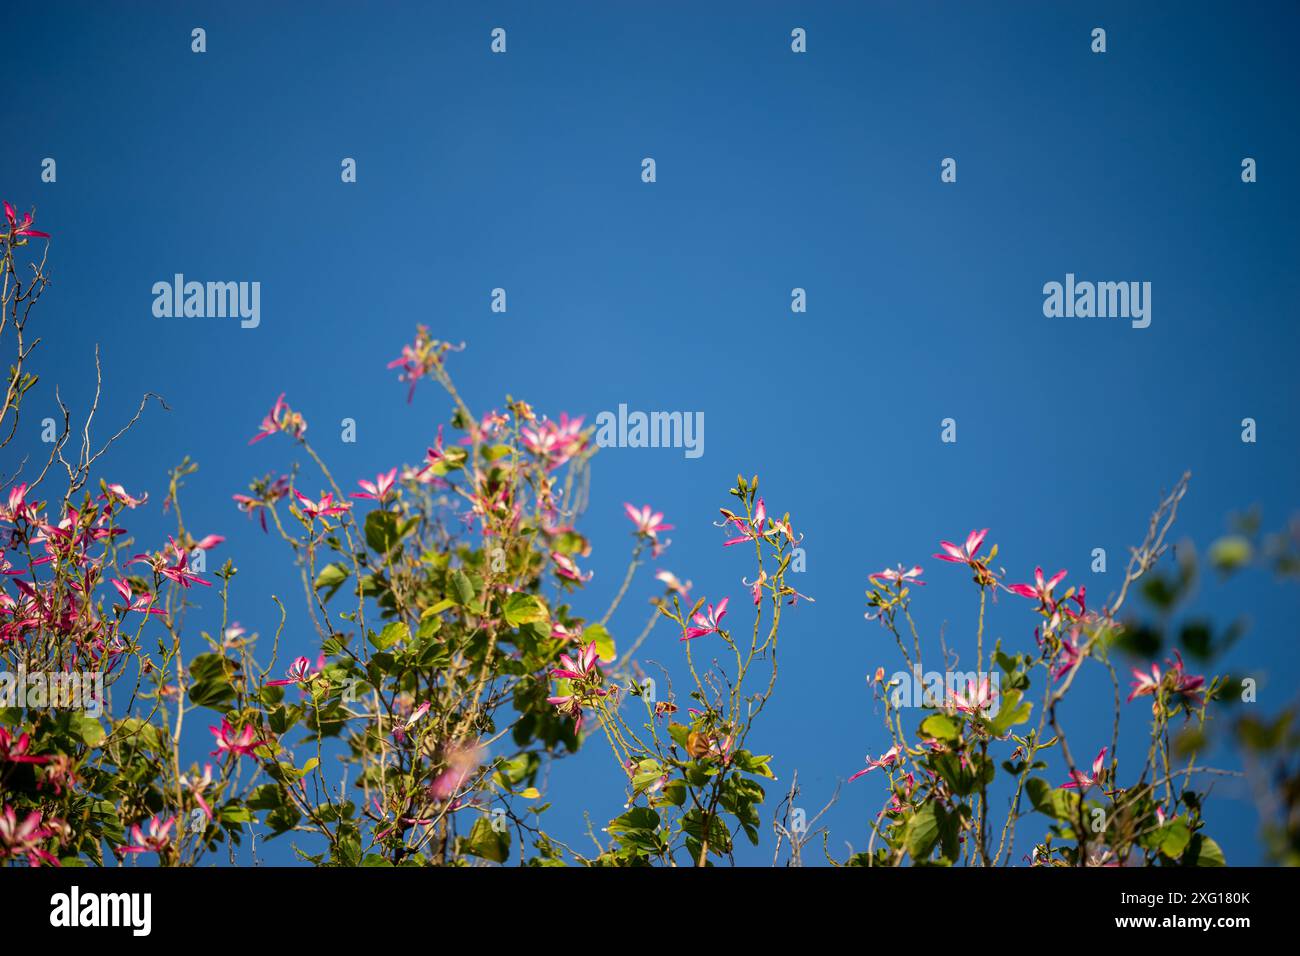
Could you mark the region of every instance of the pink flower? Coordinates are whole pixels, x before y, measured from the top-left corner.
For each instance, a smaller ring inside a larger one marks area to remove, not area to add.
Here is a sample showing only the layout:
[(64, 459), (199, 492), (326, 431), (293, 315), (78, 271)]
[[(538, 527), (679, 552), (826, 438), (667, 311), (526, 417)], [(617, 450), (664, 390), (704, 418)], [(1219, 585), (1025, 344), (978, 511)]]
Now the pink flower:
[(284, 431), (290, 434), (295, 438), (300, 438), (307, 429), (307, 424), (302, 416), (290, 408), (284, 400), (285, 393), (281, 393), (270, 411), (264, 418), (259, 427), (259, 431), (248, 443), (250, 445), (278, 432)]
[(520, 439), (525, 448), (541, 461), (549, 471), (561, 466), (586, 447), (586, 440), (581, 433), (583, 417), (571, 419), (563, 412), (559, 424), (549, 418), (532, 428), (526, 427), (520, 428)]
[(15, 209), (5, 200), (3, 205), (9, 228), (9, 234), (7, 238), (10, 244), (15, 244), (15, 240), (21, 240), (16, 244), (22, 244), (28, 238), (50, 238), (50, 234), (30, 228), (34, 218), (30, 212), (25, 213), (22, 223), (18, 222)]
[(403, 346), (401, 356), (388, 363), (387, 368), (400, 368), (398, 379), (403, 382), (409, 382), (408, 403), (412, 400), (415, 387), (419, 380), (443, 363), (441, 357), (446, 351), (462, 351), (465, 345), (456, 346), (431, 338), (427, 327), (420, 325), (417, 329), (416, 338), (412, 344)]
[(748, 541), (757, 541), (763, 537), (766, 518), (765, 501), (760, 498), (751, 521), (722, 509), (725, 519), (724, 523), (735, 523), (742, 533), (738, 536), (723, 542), (725, 547)]
[(645, 505), (638, 509), (626, 502), (624, 506), (628, 517), (637, 527), (637, 533), (653, 539), (657, 537), (658, 532), (674, 529), (672, 525), (663, 524), (663, 513), (652, 512), (651, 506)]
[(110, 579), (111, 584), (128, 604), (124, 606), (117, 606), (119, 610), (157, 615), (165, 614), (161, 609), (153, 607), (155, 596), (146, 592), (138, 596), (134, 595), (129, 582), (124, 579)]
[(1055, 603), (1052, 596), (1053, 589), (1067, 576), (1067, 570), (1062, 570), (1045, 582), (1041, 566), (1035, 570), (1035, 585), (1017, 584), (1008, 586), (1006, 590), (1017, 595), (1032, 599), (1038, 599), (1044, 607), (1055, 608)]
[(866, 758), (866, 767), (851, 776), (847, 782), (851, 782), (865, 775), (878, 768), (888, 769), (896, 763), (899, 757), (899, 747), (895, 745), (877, 760), (873, 760), (868, 754)]
[(977, 570), (983, 569), (984, 565), (979, 560), (977, 556), (979, 550), (988, 532), (988, 528), (983, 530), (970, 532), (965, 542), (964, 547), (960, 547), (948, 541), (941, 541), (941, 547), (945, 553), (937, 553), (933, 557), (949, 562), (966, 564)]
[(1135, 697), (1148, 695), (1157, 696), (1162, 686), (1189, 703), (1196, 702), (1200, 695), (1204, 693), (1204, 676), (1186, 674), (1180, 652), (1175, 651), (1175, 660), (1165, 660), (1169, 670), (1162, 676), (1159, 666), (1153, 663), (1149, 676), (1138, 669), (1133, 670), (1134, 680), (1133, 689), (1127, 700), (1132, 701)]
[(221, 726), (210, 726), (209, 729), (216, 739), (217, 749), (211, 752), (214, 755), (228, 754), (237, 757), (248, 755), (253, 756), (254, 747), (266, 745), (264, 741), (255, 739), (255, 732), (251, 724), (244, 725), (237, 733), (227, 718), (223, 717)]
[(1104, 746), (1097, 755), (1092, 765), (1091, 775), (1077, 769), (1071, 771), (1071, 779), (1062, 785), (1062, 789), (1076, 789), (1085, 790), (1097, 783), (1103, 772), (1105, 758), (1108, 748)]
[(121, 484), (107, 484), (106, 493), (100, 496), (101, 500), (110, 501), (115, 501), (133, 510), (137, 507), (146, 503), (148, 499), (148, 493), (143, 494), (139, 499), (130, 496)]
[(359, 479), (358, 484), (364, 491), (352, 494), (352, 498), (369, 499), (382, 503), (395, 483), (398, 469), (394, 468), (388, 472), (378, 475), (374, 483)]
[(1062, 638), (1060, 646), (1060, 656), (1052, 675), (1054, 681), (1059, 680), (1066, 674), (1075, 667), (1080, 658), (1079, 649), (1076, 643), (1072, 640), (1073, 635), (1067, 638)]
[(171, 830), (175, 822), (175, 815), (164, 818), (156, 816), (149, 821), (147, 836), (136, 823), (131, 829), (133, 844), (122, 848), (122, 852), (129, 853), (156, 852), (162, 854), (171, 844)]
[(669, 592), (680, 594), (683, 600), (689, 600), (689, 591), (691, 586), (691, 582), (682, 583), (672, 572), (665, 570), (656, 571), (655, 578), (665, 585)]
[(430, 798), (439, 801), (445, 801), (454, 797), (465, 785), (482, 764), (483, 748), (478, 743), (469, 745), (452, 744), (447, 747), (444, 756), (445, 767), (435, 778), (430, 785), (428, 791)]
[(333, 493), (324, 493), (318, 501), (314, 502), (295, 489), (295, 494), (299, 500), (304, 514), (313, 519), (323, 517), (344, 514), (352, 508), (351, 503), (334, 503)]
[(30, 735), (24, 732), (15, 739), (7, 729), (0, 727), (0, 762), (32, 764), (44, 764), (49, 761), (49, 757), (41, 757), (28, 754), (28, 750), (31, 742)]
[(585, 576), (581, 573), (576, 564), (569, 556), (558, 552), (553, 552), (551, 556), (556, 568), (556, 573), (562, 578), (577, 582), (585, 582), (591, 579), (595, 572), (588, 572)]
[(268, 681), (265, 686), (282, 686), (294, 684), (304, 684), (308, 683), (317, 676), (311, 670), (311, 663), (307, 657), (300, 655), (286, 671), (287, 677), (283, 679)]
[(601, 676), (599, 668), (596, 642), (592, 641), (582, 649), (575, 659), (566, 654), (562, 654), (558, 660), (559, 666), (551, 671), (551, 677), (582, 681), (600, 680)]
[(905, 571), (900, 563), (896, 569), (886, 569), (868, 576), (871, 582), (878, 584), (882, 581), (904, 585), (911, 583), (924, 586), (925, 582), (918, 579), (923, 569), (917, 565)]
[(225, 536), (210, 534), (194, 542), (193, 549), (207, 551), (216, 547), (225, 541)]
[(30, 865), (35, 866), (43, 863), (55, 866), (59, 865), (58, 859), (40, 846), (56, 832), (51, 827), (42, 825), (42, 815), (40, 811), (31, 810), (20, 823), (13, 808), (6, 805), (0, 813), (0, 861), (6, 858), (15, 859), (25, 855)]
[(212, 819), (213, 813), (203, 794), (204, 790), (212, 784), (212, 767), (210, 763), (205, 763), (202, 776), (188, 775), (182, 778), (182, 785), (193, 792), (195, 798), (208, 820)]
[(974, 715), (979, 715), (991, 708), (997, 696), (996, 690), (991, 689), (989, 677), (984, 676), (977, 686), (974, 680), (968, 681), (967, 692), (963, 694), (954, 689), (949, 699), (949, 703), (957, 712)]
[(25, 483), (20, 483), (13, 486), (8, 493), (7, 506), (0, 506), (0, 520), (15, 524), (20, 520), (33, 521), (38, 506), (29, 504), (25, 501), (25, 494), (29, 485)]
[(696, 613), (692, 619), (694, 626), (688, 627), (681, 641), (689, 640), (710, 634), (720, 633), (720, 622), (725, 617), (729, 598), (724, 598), (717, 604), (716, 611), (712, 604), (707, 605), (707, 612)]

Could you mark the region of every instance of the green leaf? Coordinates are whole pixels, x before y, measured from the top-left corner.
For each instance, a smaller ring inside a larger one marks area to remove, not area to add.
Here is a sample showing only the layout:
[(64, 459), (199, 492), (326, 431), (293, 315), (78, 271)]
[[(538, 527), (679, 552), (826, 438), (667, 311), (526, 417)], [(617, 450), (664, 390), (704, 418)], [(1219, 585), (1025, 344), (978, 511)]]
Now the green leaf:
[(1201, 867), (1223, 867), (1227, 865), (1225, 857), (1222, 850), (1214, 840), (1199, 833), (1192, 838), (1182, 858), (1183, 864)]
[(1026, 782), (1025, 790), (1034, 808), (1045, 815), (1067, 822), (1077, 823), (1080, 798), (1078, 794), (1068, 790), (1052, 788), (1046, 781), (1039, 778), (1031, 778)]
[(919, 729), (920, 734), (928, 738), (933, 738), (945, 741), (956, 741), (960, 735), (959, 724), (949, 716), (942, 714), (932, 714), (924, 719), (921, 723)]
[(1013, 726), (1024, 723), (1029, 720), (1032, 710), (1032, 703), (1021, 700), (1022, 695), (1020, 691), (1014, 689), (1003, 696), (996, 716), (990, 720), (989, 729), (994, 736), (1003, 737), (1008, 733)]
[(466, 844), (466, 850), (473, 855), (497, 863), (503, 863), (508, 859), (510, 842), (509, 828), (504, 828), (499, 832), (493, 828), (491, 818), (482, 815), (473, 825)]
[(940, 833), (934, 803), (927, 803), (909, 818), (905, 826), (904, 841), (907, 851), (915, 863), (927, 860), (938, 840)]
[(519, 626), (525, 624), (545, 622), (550, 619), (545, 605), (538, 596), (521, 592), (514, 592), (507, 598), (503, 612), (505, 620), (510, 626)]
[(468, 606), (474, 603), (476, 596), (476, 591), (473, 584), (464, 571), (457, 569), (450, 574), (449, 581), (452, 590), (448, 597), (454, 598), (459, 606)]
[(409, 638), (409, 628), (405, 621), (396, 621), (388, 623), (377, 636), (373, 631), (368, 634), (369, 641), (378, 651), (385, 651), (396, 644)]
[(325, 590), (324, 600), (328, 602), (349, 576), (349, 570), (340, 563), (333, 563), (321, 569), (314, 582), (314, 589), (318, 591)]
[(587, 644), (595, 640), (598, 654), (601, 660), (607, 662), (613, 660), (616, 654), (615, 642), (611, 634), (602, 624), (594, 623), (586, 626), (583, 632), (582, 643)]

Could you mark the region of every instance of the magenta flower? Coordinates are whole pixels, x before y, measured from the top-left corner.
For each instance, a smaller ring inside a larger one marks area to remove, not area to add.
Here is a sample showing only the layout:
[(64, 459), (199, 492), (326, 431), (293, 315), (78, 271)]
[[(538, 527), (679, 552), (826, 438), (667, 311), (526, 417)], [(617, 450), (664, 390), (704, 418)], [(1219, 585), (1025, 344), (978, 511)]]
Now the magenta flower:
[(866, 758), (866, 767), (851, 776), (847, 782), (851, 782), (879, 768), (888, 769), (896, 763), (900, 755), (899, 748), (895, 745), (877, 760), (873, 760), (868, 754)]
[(307, 657), (300, 655), (286, 671), (287, 677), (283, 679), (268, 681), (265, 686), (284, 686), (294, 684), (307, 684), (318, 675), (311, 672), (311, 663)]
[(204, 796), (204, 792), (212, 783), (212, 767), (211, 763), (205, 763), (202, 775), (186, 775), (181, 779), (182, 786), (192, 791), (197, 802), (209, 820), (213, 819), (213, 813)]
[(885, 569), (869, 576), (869, 580), (873, 583), (879, 585), (881, 581), (903, 585), (909, 584), (925, 585), (924, 581), (919, 580), (919, 576), (922, 572), (922, 567), (915, 566), (905, 571), (900, 563), (895, 569)]
[(966, 564), (977, 570), (981, 569), (985, 566), (977, 559), (978, 552), (988, 532), (988, 528), (983, 530), (970, 532), (965, 542), (964, 546), (960, 547), (948, 541), (941, 541), (941, 547), (945, 553), (937, 553), (933, 557), (949, 562)]
[(1185, 703), (1195, 703), (1205, 691), (1203, 676), (1186, 674), (1180, 652), (1176, 651), (1174, 661), (1166, 660), (1167, 670), (1162, 677), (1159, 666), (1153, 663), (1149, 675), (1135, 668), (1132, 672), (1134, 676), (1133, 689), (1127, 700), (1132, 701), (1135, 697), (1148, 695), (1156, 696), (1163, 685), (1171, 694), (1181, 697)]
[(175, 815), (164, 818), (156, 816), (149, 821), (147, 834), (143, 832), (138, 824), (134, 825), (131, 829), (133, 844), (122, 848), (122, 852), (129, 853), (156, 852), (162, 854), (171, 844), (171, 830), (175, 822)]
[(352, 507), (351, 503), (342, 502), (334, 504), (333, 493), (324, 493), (318, 501), (314, 502), (295, 489), (295, 494), (301, 505), (304, 514), (313, 519), (320, 517), (339, 515), (348, 512)]
[(257, 433), (248, 441), (250, 445), (278, 432), (286, 432), (299, 439), (307, 429), (307, 424), (300, 414), (292, 410), (284, 400), (285, 393), (281, 393), (270, 411), (264, 418)]
[(0, 505), (0, 521), (15, 524), (20, 520), (34, 521), (39, 505), (29, 504), (25, 501), (25, 495), (28, 487), (27, 483), (20, 483), (15, 485), (10, 489), (6, 505)]
[(573, 581), (583, 583), (591, 579), (595, 572), (588, 572), (585, 576), (581, 573), (576, 564), (569, 556), (558, 552), (553, 552), (551, 556), (556, 568), (556, 573), (562, 578)]
[(682, 583), (672, 572), (665, 570), (660, 570), (655, 573), (655, 578), (664, 584), (669, 592), (680, 594), (683, 600), (689, 600), (689, 591), (691, 586), (691, 582)]
[(582, 681), (600, 680), (601, 676), (599, 668), (596, 642), (592, 641), (581, 650), (575, 659), (566, 654), (562, 654), (559, 658), (559, 666), (551, 671), (551, 677)]
[[(54, 829), (42, 825), (42, 812), (34, 810), (29, 812), (20, 823), (13, 808), (6, 805), (0, 813), (0, 860), (26, 857), (30, 865), (48, 864), (59, 867), (59, 860), (40, 845), (54, 835)], [(49, 821), (57, 825), (58, 821)]]
[(396, 481), (397, 469), (393, 468), (386, 473), (378, 475), (374, 483), (359, 479), (358, 484), (364, 491), (352, 494), (353, 498), (374, 500), (378, 502), (383, 503)]
[(751, 521), (731, 513), (725, 509), (721, 509), (725, 519), (724, 524), (733, 522), (742, 533), (738, 536), (724, 541), (724, 547), (730, 546), (748, 541), (757, 541), (763, 537), (766, 518), (765, 501), (760, 498)]
[(19, 240), (18, 244), (22, 244), (28, 238), (50, 238), (50, 234), (32, 229), (33, 217), (30, 212), (25, 213), (22, 222), (18, 221), (15, 209), (5, 200), (3, 206), (9, 227), (9, 234), (7, 238), (10, 244), (15, 244), (15, 240)]
[(1079, 769), (1071, 771), (1071, 779), (1062, 785), (1062, 789), (1074, 789), (1085, 790), (1097, 783), (1103, 772), (1105, 758), (1108, 748), (1103, 746), (1097, 755), (1092, 765), (1092, 771), (1090, 775)]
[(1080, 658), (1079, 648), (1071, 636), (1067, 638), (1062, 638), (1060, 646), (1060, 656), (1052, 675), (1054, 681), (1059, 680), (1072, 669), (1076, 666)]
[(991, 708), (997, 696), (997, 691), (991, 688), (989, 676), (984, 676), (977, 686), (974, 680), (969, 680), (965, 695), (955, 689), (951, 692), (949, 703), (957, 712), (972, 715), (980, 715)]
[(255, 732), (251, 724), (246, 724), (238, 733), (224, 716), (220, 727), (213, 725), (208, 728), (216, 740), (217, 749), (211, 752), (214, 755), (228, 754), (237, 757), (247, 755), (254, 756), (253, 751), (255, 747), (265, 745), (265, 741), (255, 739)]
[(143, 494), (139, 499), (130, 496), (121, 484), (107, 484), (106, 493), (100, 496), (100, 500), (115, 501), (132, 510), (148, 502), (148, 493)]
[(663, 523), (663, 513), (653, 512), (651, 506), (645, 505), (638, 509), (625, 501), (625, 511), (630, 520), (637, 526), (637, 533), (654, 539), (660, 531), (672, 530), (674, 526)]
[(118, 609), (127, 612), (137, 612), (145, 614), (161, 615), (165, 614), (162, 610), (153, 606), (156, 596), (146, 592), (140, 595), (134, 595), (129, 582), (124, 579), (110, 579), (111, 584), (128, 604), (124, 606), (114, 606)]
[(1035, 585), (1017, 584), (1008, 586), (1006, 590), (1017, 595), (1032, 599), (1038, 599), (1044, 607), (1055, 608), (1055, 603), (1052, 596), (1053, 589), (1067, 576), (1067, 570), (1062, 570), (1045, 582), (1041, 566), (1035, 570)]
[(711, 634), (720, 633), (720, 622), (726, 616), (729, 598), (724, 598), (717, 604), (716, 611), (712, 604), (707, 605), (707, 612), (696, 613), (692, 619), (694, 625), (687, 628), (685, 634), (680, 640), (684, 641)]
[(25, 732), (14, 738), (6, 728), (0, 726), (0, 763), (44, 764), (48, 762), (50, 758), (30, 755), (28, 751), (31, 741), (30, 735)]

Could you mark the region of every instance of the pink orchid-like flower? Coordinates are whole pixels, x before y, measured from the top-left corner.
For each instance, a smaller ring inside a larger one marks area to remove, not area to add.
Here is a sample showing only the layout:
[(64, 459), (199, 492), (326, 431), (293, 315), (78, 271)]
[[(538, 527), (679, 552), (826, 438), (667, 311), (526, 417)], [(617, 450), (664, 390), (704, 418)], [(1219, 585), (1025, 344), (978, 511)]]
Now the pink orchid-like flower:
[(283, 686), (295, 684), (308, 684), (318, 675), (312, 672), (310, 659), (300, 655), (286, 671), (286, 678), (266, 682), (266, 686)]
[(307, 424), (301, 414), (294, 412), (284, 400), (286, 393), (281, 393), (271, 409), (260, 424), (258, 432), (247, 443), (251, 445), (279, 432), (285, 432), (299, 439), (307, 429)]
[(655, 573), (655, 578), (665, 585), (669, 592), (679, 594), (683, 600), (689, 600), (689, 591), (691, 587), (691, 582), (682, 583), (672, 572), (665, 570), (660, 570)]
[(442, 364), (442, 355), (448, 351), (463, 351), (464, 343), (458, 346), (431, 338), (427, 326), (419, 325), (414, 343), (403, 346), (400, 356), (387, 364), (387, 368), (401, 368), (397, 379), (401, 382), (409, 382), (408, 403), (412, 400), (416, 384), (426, 375)]
[(694, 625), (687, 628), (684, 635), (680, 640), (684, 641), (711, 634), (720, 633), (720, 623), (727, 613), (728, 597), (721, 600), (715, 609), (713, 605), (709, 604), (706, 612), (696, 613), (692, 619)]
[(352, 498), (373, 500), (383, 503), (396, 482), (397, 469), (393, 468), (386, 473), (378, 474), (374, 483), (364, 480), (359, 480), (358, 484), (364, 491), (352, 494)]
[(877, 769), (888, 769), (896, 763), (900, 754), (899, 747), (895, 745), (877, 760), (873, 760), (868, 754), (866, 758), (866, 767), (852, 775), (847, 781), (851, 782)]
[(950, 562), (966, 564), (977, 570), (984, 569), (984, 565), (978, 558), (978, 552), (988, 532), (988, 528), (977, 531), (971, 531), (962, 547), (947, 541), (940, 542), (943, 553), (935, 553), (934, 558)]
[(148, 822), (147, 833), (142, 831), (138, 823), (131, 828), (132, 845), (121, 848), (124, 853), (156, 852), (160, 854), (167, 850), (171, 843), (172, 838), (171, 831), (175, 823), (175, 815), (166, 817), (156, 816)]
[(314, 501), (295, 489), (295, 494), (301, 505), (303, 513), (312, 519), (343, 514), (352, 509), (352, 504), (348, 502), (334, 503), (333, 492), (323, 493), (319, 501)]
[(1023, 597), (1039, 600), (1044, 607), (1054, 608), (1053, 590), (1067, 575), (1068, 571), (1062, 570), (1046, 581), (1041, 567), (1035, 567), (1035, 584), (1016, 584), (1008, 586), (1005, 590)]
[(121, 611), (157, 615), (164, 615), (164, 610), (153, 606), (156, 596), (147, 592), (139, 595), (135, 595), (128, 581), (124, 579), (110, 579), (111, 584), (127, 604), (123, 606), (116, 606)]
[(997, 691), (991, 688), (989, 676), (984, 676), (977, 685), (974, 680), (969, 680), (965, 695), (954, 688), (948, 702), (957, 712), (972, 715), (981, 715), (992, 707), (997, 697)]
[(598, 660), (598, 654), (595, 641), (592, 641), (581, 650), (575, 659), (566, 654), (561, 654), (558, 660), (559, 666), (551, 671), (551, 677), (581, 681), (587, 681), (598, 680), (601, 676)]
[(767, 515), (764, 500), (760, 498), (755, 509), (753, 518), (748, 520), (743, 517), (733, 514), (725, 509), (721, 509), (724, 516), (724, 524), (734, 523), (741, 532), (738, 536), (724, 541), (723, 547), (727, 547), (748, 541), (755, 541), (761, 539), (764, 535), (764, 527)]
[(556, 572), (561, 578), (582, 583), (590, 580), (595, 572), (589, 572), (583, 576), (576, 564), (568, 555), (553, 551), (551, 556), (556, 568)]
[(25, 497), (28, 487), (27, 483), (20, 483), (13, 486), (9, 491), (6, 505), (0, 505), (0, 521), (15, 524), (20, 520), (31, 522), (35, 519), (37, 510), (39, 506), (27, 503)]
[(28, 753), (31, 742), (30, 734), (24, 732), (15, 738), (6, 728), (0, 726), (0, 763), (45, 764), (51, 758), (32, 755)]
[(425, 701), (415, 708), (405, 722), (403, 729), (408, 731), (412, 728), (429, 712), (431, 705), (431, 701)]
[(1060, 654), (1055, 668), (1052, 673), (1053, 682), (1059, 680), (1073, 669), (1080, 659), (1080, 649), (1074, 639), (1075, 635), (1071, 633), (1070, 637), (1062, 638), (1060, 645)]
[(132, 510), (148, 502), (148, 493), (142, 494), (140, 498), (135, 498), (130, 495), (121, 484), (106, 484), (106, 493), (100, 496), (100, 500), (117, 502)]
[[(1205, 680), (1203, 676), (1186, 674), (1180, 651), (1175, 651), (1174, 660), (1165, 659), (1168, 670), (1162, 675), (1159, 665), (1153, 663), (1149, 675), (1136, 668), (1132, 672), (1134, 676), (1133, 689), (1127, 700), (1131, 702), (1136, 697), (1149, 695), (1158, 697), (1158, 693), (1163, 686), (1172, 694), (1179, 697), (1186, 703), (1195, 703), (1205, 691)], [(1152, 707), (1158, 706), (1158, 700)]]
[(212, 810), (204, 796), (204, 791), (213, 783), (212, 772), (212, 766), (209, 762), (204, 764), (202, 775), (186, 775), (181, 779), (182, 786), (191, 791), (209, 821), (213, 818)]
[(429, 797), (440, 802), (455, 798), (481, 766), (484, 753), (483, 747), (477, 743), (471, 744), (452, 744), (445, 747), (444, 759), (444, 769), (434, 778), (428, 789)]
[(11, 244), (23, 244), (29, 238), (51, 238), (47, 233), (30, 228), (34, 220), (31, 212), (25, 213), (22, 222), (18, 221), (15, 209), (9, 202), (4, 201), (3, 206), (9, 229), (6, 239)]
[(225, 542), (225, 537), (220, 535), (210, 534), (194, 542), (193, 548), (197, 550), (207, 551), (212, 549)]
[(624, 507), (627, 515), (637, 528), (637, 533), (652, 539), (656, 538), (659, 532), (673, 529), (674, 526), (663, 523), (663, 513), (653, 512), (651, 506), (647, 504), (638, 509), (629, 503), (625, 502)]
[(1097, 783), (1103, 773), (1105, 758), (1108, 748), (1102, 747), (1093, 762), (1090, 774), (1076, 768), (1070, 774), (1070, 780), (1062, 785), (1062, 789), (1074, 789), (1085, 790)]
[(43, 864), (59, 866), (59, 860), (40, 845), (55, 835), (55, 829), (44, 823), (41, 811), (31, 810), (20, 822), (13, 807), (6, 805), (0, 813), (0, 860), (25, 857), (31, 866)]
[(925, 582), (918, 579), (923, 570), (919, 565), (905, 571), (900, 563), (895, 569), (887, 568), (874, 574), (869, 575), (869, 580), (873, 583), (878, 585), (882, 582), (895, 583), (902, 585), (913, 584), (925, 586)]
[(253, 752), (256, 747), (265, 745), (265, 741), (255, 739), (255, 732), (252, 724), (246, 724), (238, 731), (230, 724), (228, 718), (223, 717), (220, 727), (214, 725), (207, 728), (215, 736), (217, 749), (211, 752), (212, 755), (253, 756)]
[(584, 420), (582, 416), (571, 419), (563, 412), (559, 422), (549, 419), (539, 423), (534, 427), (524, 427), (520, 429), (520, 439), (525, 448), (543, 463), (548, 471), (559, 468), (586, 447), (587, 440), (580, 432)]

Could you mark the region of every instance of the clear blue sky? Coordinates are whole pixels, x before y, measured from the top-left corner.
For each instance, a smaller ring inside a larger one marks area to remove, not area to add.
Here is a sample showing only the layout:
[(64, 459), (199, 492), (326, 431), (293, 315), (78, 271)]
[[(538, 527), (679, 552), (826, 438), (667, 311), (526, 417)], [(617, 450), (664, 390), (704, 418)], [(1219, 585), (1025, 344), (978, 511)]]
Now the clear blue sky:
[[(308, 417), (314, 441), (346, 483), (419, 456), (448, 407), (431, 386), (410, 407), (385, 364), (423, 321), (440, 337), (470, 345), (451, 365), (472, 408), (485, 412), (510, 392), (555, 415), (617, 408), (705, 411), (706, 452), (698, 461), (671, 450), (605, 450), (594, 462), (590, 609), (602, 608), (618, 583), (630, 537), (620, 503), (649, 501), (679, 528), (662, 565), (742, 610), (743, 557), (722, 551), (713, 520), (737, 471), (760, 473), (769, 510), (792, 513), (809, 555), (801, 589), (818, 599), (789, 618), (779, 691), (754, 738), (786, 782), (797, 767), (810, 812), (886, 741), (863, 677), (897, 661), (880, 629), (862, 620), (866, 574), (899, 560), (926, 566), (918, 613), (931, 634), (946, 621), (950, 641), (971, 637), (975, 610), (965, 574), (928, 558), (939, 542), (987, 525), (1013, 580), (1062, 567), (1103, 597), (1160, 492), (1189, 467), (1195, 474), (1179, 527), (1203, 546), (1225, 528), (1226, 513), (1258, 503), (1268, 526), (1279, 526), (1297, 504), (1297, 240), (1296, 7), (1191, 3), (765, 4), (313, 4), (310, 14), (268, 3), (45, 4), (7, 9), (7, 147), (0, 155), (2, 193), (53, 234), (54, 285), (40, 308), (42, 381), (30, 406), (52, 408), (54, 384), (84, 405), (98, 341), (107, 375), (101, 427), (127, 420), (145, 389), (167, 397), (105, 460), (104, 474), (162, 500), (165, 468), (188, 454), (203, 465), (189, 485), (186, 517), (196, 533), (222, 532), (238, 565), (236, 617), (269, 634), (277, 615), (268, 593), (301, 594), (282, 552), (230, 503), (250, 476), (288, 465), (289, 443), (245, 444), (278, 392)], [(1248, 611), (1254, 626), (1227, 663), (1260, 679), (1270, 711), (1294, 695), (1296, 594), (1256, 576), (1223, 592), (1207, 581), (1198, 602), (1224, 620)], [(1082, 279), (1151, 281), (1154, 321), (1143, 331), (1117, 319), (1045, 319), (1041, 287), (1070, 271)], [(261, 324), (153, 318), (151, 286), (179, 271), (194, 279), (261, 281)], [(584, 806), (599, 823), (621, 812), (619, 775), (598, 747), (553, 773), (554, 828), (576, 842)], [(1208, 815), (1231, 863), (1257, 862), (1254, 815), (1243, 787), (1219, 783)], [(834, 853), (861, 847), (883, 792), (872, 777), (847, 786), (829, 819)], [(1065, 716), (1076, 749), (1091, 755), (1109, 734), (1097, 680)], [(992, 629), (1014, 647), (1032, 645), (1030, 614), (1004, 598)], [(648, 574), (635, 587), (616, 636), (634, 635), (651, 589)], [(315, 653), (315, 638), (301, 615), (289, 632), (287, 652)], [(1129, 756), (1147, 709), (1138, 703), (1124, 713)], [(142, 542), (168, 526), (154, 508), (135, 522)], [(665, 631), (649, 656), (674, 663), (680, 647)], [(1109, 550), (1111, 574), (1087, 573), (1093, 547)], [(342, 417), (358, 420), (357, 444), (335, 442)], [(489, 54), (489, 30), (508, 30), (508, 54)], [(508, 289), (509, 314), (489, 312), (490, 289)], [(340, 183), (341, 158), (357, 158), (359, 183)], [(939, 443), (942, 418), (958, 420), (958, 444)], [(807, 29), (809, 53), (790, 52), (790, 29)], [(208, 53), (190, 53), (190, 29), (206, 28)], [(942, 158), (958, 160), (958, 183), (939, 182)], [(1094, 26), (1108, 30), (1108, 53), (1089, 52)], [(1239, 422), (1255, 417), (1260, 441), (1243, 445)], [(1240, 182), (1244, 156), (1258, 159), (1259, 182)], [(794, 286), (808, 290), (808, 313), (789, 311)], [(57, 159), (58, 183), (40, 182), (40, 161)], [(644, 156), (656, 158), (658, 183), (640, 182)], [(195, 755), (211, 747), (196, 721)]]

